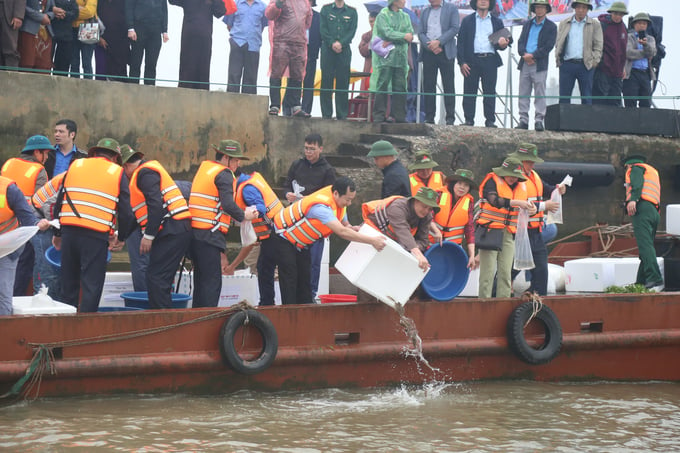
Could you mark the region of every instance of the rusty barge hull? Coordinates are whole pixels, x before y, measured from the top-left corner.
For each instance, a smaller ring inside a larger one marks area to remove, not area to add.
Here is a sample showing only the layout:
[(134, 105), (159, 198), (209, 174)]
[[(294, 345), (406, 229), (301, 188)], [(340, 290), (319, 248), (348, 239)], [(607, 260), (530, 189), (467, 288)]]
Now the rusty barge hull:
[[(219, 346), (222, 326), (233, 311), (222, 309), (198, 309), (70, 315), (0, 317), (0, 330), (5, 341), (0, 354), (0, 391), (6, 392), (26, 374), (38, 349), (50, 352), (52, 359), (39, 376), (33, 376), (32, 392), (41, 396), (130, 393), (226, 393), (245, 389), (269, 391), (334, 387), (375, 387), (422, 383), (433, 380), (460, 381), (503, 379), (525, 379), (545, 381), (610, 380), (680, 380), (680, 293), (588, 296), (574, 295), (547, 297), (543, 302), (555, 312), (564, 333), (560, 353), (546, 365), (525, 364), (508, 347), (507, 326), (512, 310), (521, 303), (518, 299), (456, 300), (447, 302), (415, 301), (406, 304), (406, 315), (414, 320), (423, 343), (423, 355), (439, 371), (434, 372), (404, 352), (410, 347), (394, 310), (380, 303), (306, 305), (258, 308), (272, 323), (278, 335), (278, 352), (271, 367), (254, 375), (239, 374), (225, 365)], [(236, 344), (243, 354), (256, 353), (261, 349), (261, 338), (256, 330), (239, 328)], [(542, 331), (531, 323), (525, 335), (542, 338)]]

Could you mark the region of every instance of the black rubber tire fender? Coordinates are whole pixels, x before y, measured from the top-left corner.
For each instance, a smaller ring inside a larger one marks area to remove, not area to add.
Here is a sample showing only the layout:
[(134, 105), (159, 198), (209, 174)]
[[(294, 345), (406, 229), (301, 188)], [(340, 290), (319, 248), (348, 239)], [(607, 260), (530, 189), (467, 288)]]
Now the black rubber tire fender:
[[(264, 315), (255, 310), (250, 309), (245, 311), (238, 311), (229, 317), (224, 323), (221, 329), (219, 341), (220, 349), (223, 358), (227, 365), (236, 372), (245, 375), (253, 375), (264, 371), (272, 364), (277, 354), (278, 348), (278, 335), (271, 321)], [(234, 339), (237, 330), (245, 324), (247, 318), (249, 324), (257, 329), (260, 333), (262, 337), (263, 347), (258, 357), (253, 360), (244, 360), (238, 353), (235, 348)]]
[(558, 355), (562, 346), (563, 333), (560, 323), (555, 313), (547, 305), (542, 305), (534, 319), (539, 321), (543, 324), (545, 331), (545, 339), (544, 343), (540, 349), (536, 349), (528, 344), (524, 335), (524, 326), (531, 316), (534, 310), (532, 302), (525, 302), (514, 308), (508, 320), (507, 333), (508, 344), (510, 348), (519, 359), (531, 365), (538, 365), (548, 363)]

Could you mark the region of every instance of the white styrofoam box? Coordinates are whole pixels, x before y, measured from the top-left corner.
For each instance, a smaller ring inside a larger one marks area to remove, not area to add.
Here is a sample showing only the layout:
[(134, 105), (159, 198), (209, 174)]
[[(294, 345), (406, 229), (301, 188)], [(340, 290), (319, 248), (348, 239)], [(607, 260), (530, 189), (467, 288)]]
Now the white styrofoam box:
[(614, 258), (581, 258), (583, 259), (570, 260), (565, 262), (565, 270), (566, 274), (565, 283), (565, 288), (567, 292), (604, 292), (604, 289), (614, 284)]
[(16, 315), (30, 315), (53, 314), (69, 314), (76, 313), (77, 309), (74, 306), (52, 300), (49, 296), (42, 296), (37, 295), (33, 296), (13, 297), (13, 313)]
[(330, 256), (330, 241), (329, 237), (325, 237), (323, 241), (324, 245), (324, 249), (322, 255), (321, 263), (324, 264), (329, 264)]
[[(564, 267), (555, 264), (549, 263), (548, 266), (549, 277), (548, 284), (548, 293), (551, 294), (562, 293), (565, 292), (566, 272)], [(551, 285), (553, 286), (554, 291), (551, 293)]]
[(680, 235), (680, 204), (669, 204), (666, 208), (666, 233), (674, 235)]
[(459, 295), (461, 297), (478, 297), (479, 283), (479, 268), (472, 270), (470, 270), (468, 278), (466, 285)]
[[(640, 262), (638, 257), (627, 257), (625, 258), (616, 258), (614, 264), (614, 285), (623, 286), (629, 285), (635, 283)], [(657, 257), (657, 263), (659, 266), (662, 278), (663, 280), (664, 272), (664, 259), (661, 257)]]
[(222, 287), (218, 306), (224, 307), (233, 305), (243, 300), (247, 301), (252, 305), (256, 306), (259, 302), (259, 295), (257, 283), (257, 276), (250, 274), (248, 270), (244, 270), (245, 274), (238, 270), (234, 275), (228, 276), (222, 275)]
[(320, 273), (318, 287), (317, 291), (317, 295), (323, 295), (329, 293), (329, 266), (328, 262), (322, 262), (320, 266)]
[(102, 295), (100, 299), (99, 306), (117, 306), (121, 307), (125, 305), (123, 300), (120, 296), (122, 293), (135, 291), (134, 289), (131, 272), (107, 272), (105, 279)]
[[(352, 241), (334, 265), (351, 283), (375, 297), (384, 303), (393, 307), (397, 303), (404, 305), (426, 275), (418, 266), (418, 260), (392, 239), (386, 238), (386, 246), (380, 253), (371, 245)], [(359, 233), (374, 236), (382, 234), (368, 225), (364, 224), (360, 229)]]

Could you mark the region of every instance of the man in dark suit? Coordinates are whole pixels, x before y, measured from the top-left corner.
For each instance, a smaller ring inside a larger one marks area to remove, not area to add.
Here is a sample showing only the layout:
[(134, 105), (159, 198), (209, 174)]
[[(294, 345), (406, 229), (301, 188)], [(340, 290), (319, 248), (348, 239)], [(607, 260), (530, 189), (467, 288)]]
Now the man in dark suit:
[(530, 96), (533, 88), (535, 96), (535, 131), (544, 131), (544, 121), (546, 110), (546, 84), (549, 55), (555, 45), (557, 26), (545, 17), (552, 9), (548, 0), (534, 0), (531, 4), (531, 11), (535, 14), (534, 18), (524, 23), (518, 44), (518, 53), (521, 58), (518, 67), (520, 71), (519, 94), (519, 110), (520, 122), (516, 129), (528, 129), (529, 119)]
[(458, 37), (458, 55), (460, 70), (464, 78), (464, 92), (463, 107), (466, 126), (474, 126), (476, 103), (476, 96), (480, 78), (482, 83), (485, 126), (495, 128), (495, 103), (497, 72), (497, 68), (503, 64), (497, 50), (504, 50), (511, 43), (510, 39), (502, 37), (492, 44), (489, 40), (489, 36), (503, 28), (503, 21), (489, 13), (496, 7), (496, 0), (471, 0), (470, 5), (477, 13), (466, 16), (462, 21)]
[(429, 0), (430, 5), (422, 13), (418, 29), (418, 35), (421, 46), (420, 58), (423, 63), (423, 88), (425, 92), (434, 94), (425, 97), (425, 121), (433, 124), (436, 111), (436, 84), (438, 71), (441, 74), (446, 112), (446, 125), (453, 125), (455, 118), (455, 88), (454, 84), (455, 68), (455, 58), (457, 54), (456, 39), (460, 25), (459, 13), (457, 8), (454, 4), (440, 0)]

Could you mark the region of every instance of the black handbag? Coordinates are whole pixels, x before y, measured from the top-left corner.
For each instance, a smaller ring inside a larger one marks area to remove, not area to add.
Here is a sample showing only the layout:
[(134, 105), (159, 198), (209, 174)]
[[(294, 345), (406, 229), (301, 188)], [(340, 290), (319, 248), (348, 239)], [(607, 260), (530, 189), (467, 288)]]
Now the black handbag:
[(475, 228), (475, 249), (500, 251), (502, 248), (504, 229), (502, 228), (489, 228), (485, 225), (477, 225)]

